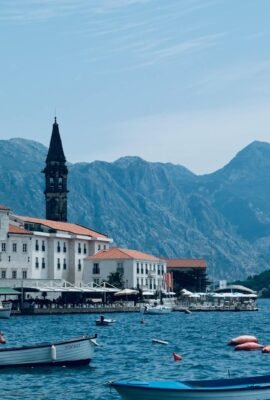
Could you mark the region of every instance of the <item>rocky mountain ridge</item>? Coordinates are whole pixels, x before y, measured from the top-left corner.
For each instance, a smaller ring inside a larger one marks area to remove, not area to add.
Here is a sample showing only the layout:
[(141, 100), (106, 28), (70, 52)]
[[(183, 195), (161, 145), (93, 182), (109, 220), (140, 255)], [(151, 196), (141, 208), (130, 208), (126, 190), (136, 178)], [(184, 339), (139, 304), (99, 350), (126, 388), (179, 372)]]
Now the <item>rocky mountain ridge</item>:
[[(160, 256), (186, 258), (206, 258), (210, 277), (217, 279), (241, 279), (268, 269), (270, 262), (270, 143), (254, 142), (241, 151), (223, 168), (211, 174), (199, 176), (180, 165), (147, 162), (138, 157), (124, 157), (112, 163), (99, 161), (69, 164), (68, 185), (70, 189), (68, 215), (69, 221), (82, 224), (107, 234), (114, 239), (114, 245), (142, 250)], [(45, 214), (44, 176), (41, 172), (44, 167), (48, 148), (36, 142), (18, 138), (0, 141), (0, 178), (1, 184), (0, 203), (9, 206), (14, 213), (44, 218)]]

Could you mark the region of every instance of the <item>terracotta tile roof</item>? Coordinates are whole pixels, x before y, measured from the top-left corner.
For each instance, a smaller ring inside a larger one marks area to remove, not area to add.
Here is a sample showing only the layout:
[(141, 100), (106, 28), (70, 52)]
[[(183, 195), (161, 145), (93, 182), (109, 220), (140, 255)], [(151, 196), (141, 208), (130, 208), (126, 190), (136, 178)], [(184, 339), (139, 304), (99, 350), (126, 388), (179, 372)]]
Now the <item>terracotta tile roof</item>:
[(206, 261), (203, 259), (167, 259), (167, 268), (206, 268)]
[(10, 211), (10, 208), (9, 208), (5, 206), (0, 204), (0, 210), (6, 211)]
[(17, 218), (21, 219), (25, 222), (40, 224), (59, 231), (63, 231), (75, 234), (80, 235), (88, 236), (96, 238), (108, 238), (108, 236), (106, 235), (90, 229), (77, 224), (55, 221), (44, 219), (35, 218), (24, 216), (17, 216)]
[(94, 260), (111, 259), (136, 259), (141, 260), (156, 261), (156, 262), (160, 261), (160, 259), (154, 256), (140, 251), (134, 250), (125, 249), (114, 247), (111, 248), (106, 250), (103, 250), (99, 252), (93, 256), (88, 257), (88, 259)]
[(30, 231), (26, 230), (23, 228), (19, 227), (15, 225), (10, 224), (9, 226), (9, 230), (8, 233), (11, 234), (18, 234), (27, 235), (31, 235), (34, 234)]

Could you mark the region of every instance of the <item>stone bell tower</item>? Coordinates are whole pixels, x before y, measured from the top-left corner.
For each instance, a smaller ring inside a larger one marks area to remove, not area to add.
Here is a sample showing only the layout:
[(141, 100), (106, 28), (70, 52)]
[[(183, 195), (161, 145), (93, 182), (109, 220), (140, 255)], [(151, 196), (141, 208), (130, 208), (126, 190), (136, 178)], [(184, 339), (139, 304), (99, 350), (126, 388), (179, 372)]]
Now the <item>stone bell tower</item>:
[(46, 219), (50, 220), (67, 222), (67, 197), (68, 193), (67, 186), (67, 180), (68, 170), (66, 165), (66, 161), (63, 149), (57, 121), (55, 116), (55, 120), (53, 125), (51, 138), (48, 152), (46, 160), (46, 166), (42, 172), (45, 174), (45, 192), (44, 190), (46, 205)]

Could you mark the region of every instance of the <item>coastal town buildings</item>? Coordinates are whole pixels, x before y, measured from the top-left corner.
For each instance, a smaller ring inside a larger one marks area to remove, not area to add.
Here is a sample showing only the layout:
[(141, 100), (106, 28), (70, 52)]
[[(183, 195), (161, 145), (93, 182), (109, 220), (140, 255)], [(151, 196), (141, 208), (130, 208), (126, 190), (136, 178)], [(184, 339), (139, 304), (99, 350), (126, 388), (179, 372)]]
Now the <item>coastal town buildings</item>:
[(166, 283), (164, 278), (166, 275), (167, 269), (165, 260), (140, 251), (120, 248), (116, 247), (112, 247), (108, 249), (104, 249), (95, 254), (86, 258), (84, 262), (84, 282), (94, 282), (99, 284), (104, 280), (108, 280), (110, 275), (111, 274), (117, 272), (123, 277), (123, 285), (128, 288), (139, 288), (143, 290), (156, 290), (165, 289)]
[(167, 269), (173, 271), (177, 268), (195, 270), (207, 268), (204, 259), (199, 264), (194, 260), (185, 260), (184, 264), (176, 260), (167, 260), (140, 251), (111, 247), (112, 239), (105, 234), (77, 224), (68, 222), (68, 171), (57, 121), (55, 117), (53, 125), (50, 143), (43, 172), (45, 176), (45, 203), (46, 219), (15, 215), (11, 209), (0, 204), (0, 286), (6, 286), (9, 279), (11, 287), (23, 283), (26, 287), (42, 281), (55, 282), (67, 282), (76, 286), (87, 285), (91, 283), (99, 285), (108, 280), (111, 273), (121, 272), (124, 287), (153, 291), (166, 288), (173, 289), (172, 274), (168, 274)]

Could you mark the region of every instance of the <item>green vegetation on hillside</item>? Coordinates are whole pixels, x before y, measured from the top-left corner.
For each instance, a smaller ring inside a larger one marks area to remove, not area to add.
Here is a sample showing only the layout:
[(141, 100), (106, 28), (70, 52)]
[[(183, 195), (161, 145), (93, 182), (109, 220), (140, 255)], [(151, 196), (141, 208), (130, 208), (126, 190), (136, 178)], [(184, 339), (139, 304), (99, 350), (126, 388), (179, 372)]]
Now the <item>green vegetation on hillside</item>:
[(270, 296), (270, 270), (266, 270), (260, 274), (248, 277), (247, 280), (243, 281), (237, 281), (233, 283), (235, 284), (239, 284), (247, 287), (258, 292), (258, 295), (263, 298), (269, 298)]

